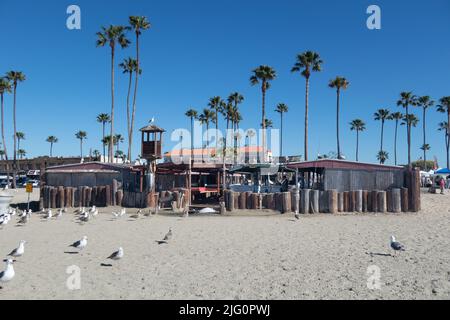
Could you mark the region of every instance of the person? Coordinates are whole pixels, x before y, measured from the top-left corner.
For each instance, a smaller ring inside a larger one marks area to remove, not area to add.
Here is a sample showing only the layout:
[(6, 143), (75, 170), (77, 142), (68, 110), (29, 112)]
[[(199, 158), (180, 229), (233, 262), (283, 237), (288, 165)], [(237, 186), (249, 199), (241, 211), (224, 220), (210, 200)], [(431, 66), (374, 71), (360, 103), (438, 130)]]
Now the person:
[(450, 189), (450, 176), (449, 174), (446, 178), (446, 189)]
[(440, 177), (439, 184), (441, 192), (441, 194), (444, 194), (445, 183), (445, 179), (442, 177)]

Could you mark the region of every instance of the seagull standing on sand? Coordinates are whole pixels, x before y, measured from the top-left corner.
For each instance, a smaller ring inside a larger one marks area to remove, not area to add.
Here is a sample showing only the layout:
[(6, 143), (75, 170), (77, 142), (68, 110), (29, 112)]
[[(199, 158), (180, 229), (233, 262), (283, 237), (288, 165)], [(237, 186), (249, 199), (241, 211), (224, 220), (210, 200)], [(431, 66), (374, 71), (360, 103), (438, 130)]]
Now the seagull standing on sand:
[(391, 238), (390, 243), (391, 248), (397, 253), (399, 251), (405, 251), (405, 248), (400, 242), (396, 241), (395, 235), (394, 237), (392, 234)]
[(58, 211), (57, 215), (54, 217), (59, 218), (63, 215), (63, 210), (60, 208)]
[(70, 245), (69, 246), (69, 247), (73, 247), (81, 250), (85, 248), (87, 245), (87, 236), (83, 236), (83, 238), (82, 239), (77, 241)]
[(29, 220), (31, 215), (30, 213), (26, 213), (25, 215), (21, 217), (21, 219), (17, 222), (20, 224), (26, 224)]
[[(4, 262), (6, 262), (6, 267), (4, 271), (0, 272), (0, 283), (5, 283), (10, 281), (14, 278), (15, 274), (14, 267), (13, 269), (13, 264), (15, 261), (16, 260), (9, 259), (5, 259)], [(2, 289), (1, 285), (0, 288), (1, 289)]]
[(122, 258), (124, 254), (123, 248), (121, 247), (119, 247), (117, 251), (113, 252), (107, 259), (118, 260)]
[(45, 219), (47, 219), (47, 220), (52, 218), (52, 210), (50, 209), (49, 208), (46, 216)]
[(7, 225), (11, 218), (10, 214), (6, 214), (0, 217), (0, 226), (2, 226)]
[(300, 216), (298, 212), (296, 211), (294, 215), (295, 219), (299, 220), (300, 218)]
[(121, 217), (126, 214), (126, 208), (122, 208), (119, 215)]
[(19, 257), (23, 255), (24, 253), (24, 246), (26, 242), (25, 240), (21, 240), (18, 247), (11, 251), (8, 255), (9, 256), (15, 257)]
[(159, 241), (155, 241), (159, 244), (167, 244), (169, 240), (171, 240), (173, 235), (172, 232), (171, 228), (169, 228), (169, 230), (167, 234), (166, 234), (162, 240)]

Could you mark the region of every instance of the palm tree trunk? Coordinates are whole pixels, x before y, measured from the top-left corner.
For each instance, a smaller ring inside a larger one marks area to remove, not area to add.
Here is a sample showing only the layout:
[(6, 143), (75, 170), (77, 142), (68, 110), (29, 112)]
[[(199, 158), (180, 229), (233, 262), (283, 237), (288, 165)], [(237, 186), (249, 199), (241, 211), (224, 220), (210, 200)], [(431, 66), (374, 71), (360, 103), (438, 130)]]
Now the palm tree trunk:
[(356, 139), (357, 137), (356, 142), (356, 160), (358, 163), (359, 159), (359, 130), (356, 130)]
[(381, 133), (381, 142), (380, 151), (383, 151), (383, 142), (384, 138), (383, 140), (384, 136), (384, 120), (382, 120)]
[(424, 166), (424, 171), (427, 171), (427, 165), (426, 150), (426, 146), (425, 148), (426, 142), (426, 108), (423, 108), (423, 144)]
[(13, 104), (13, 117), (14, 137), (14, 146), (13, 165), (13, 175), (12, 188), (16, 188), (17, 167), (17, 156), (16, 137), (16, 89), (17, 85), (18, 84), (14, 83), (14, 87)]
[(216, 150), (218, 147), (218, 110), (216, 107), (215, 112), (215, 125), (216, 133), (215, 131), (216, 136), (215, 138)]
[(304, 155), (305, 161), (308, 161), (308, 114), (309, 94), (309, 78), (306, 78), (306, 83), (305, 102), (305, 116), (304, 123), (305, 121), (304, 136)]
[(281, 121), (281, 126), (280, 143), (280, 156), (283, 157), (283, 112), (280, 113)]
[(52, 157), (52, 150), (53, 144), (51, 141), (50, 148), (50, 157)]
[(446, 137), (445, 135), (446, 141), (446, 156), (447, 164), (447, 168), (449, 168), (450, 158), (450, 135), (447, 127), (446, 132)]
[[(263, 81), (262, 88), (262, 153), (263, 157), (262, 162), (264, 162), (265, 158), (265, 99), (266, 89), (266, 85), (265, 81)], [(261, 162), (261, 159), (259, 159), (259, 162)]]
[(128, 151), (127, 155), (129, 160), (131, 157), (131, 140), (130, 121), (130, 114), (129, 101), (131, 92), (132, 80), (132, 71), (130, 71), (129, 82), (128, 86), (127, 101), (126, 112), (127, 110), (127, 123), (128, 143)]
[(83, 158), (83, 151), (82, 147), (83, 141), (84, 140), (80, 139), (80, 157)]
[(394, 151), (395, 165), (397, 165), (397, 138), (398, 124), (398, 120), (396, 120), (395, 129), (394, 146)]
[(111, 46), (111, 97), (112, 101), (111, 108), (111, 118), (110, 135), (111, 137), (109, 145), (109, 162), (113, 164), (113, 149), (114, 125), (114, 46), (115, 45)]
[(133, 99), (133, 104), (131, 122), (130, 126), (129, 139), (129, 148), (128, 155), (130, 162), (131, 160), (132, 146), (133, 136), (134, 126), (136, 107), (137, 90), (138, 86), (138, 82), (140, 66), (139, 51), (139, 35), (140, 34), (136, 33), (136, 55), (137, 69), (135, 77), (135, 85)]
[(408, 118), (409, 112), (408, 106), (407, 104), (406, 108), (407, 130), (407, 137), (408, 155), (408, 166), (410, 170), (412, 168), (411, 163), (411, 135), (410, 137), (411, 130), (409, 120), (408, 121), (409, 117)]
[(1, 99), (1, 129), (3, 148), (4, 154), (6, 162), (7, 180), (7, 184), (9, 188), (10, 175), (9, 164), (7, 152), (7, 148), (5, 140), (4, 125), (4, 95), (2, 94), (0, 95)]
[(450, 133), (448, 127), (449, 129), (450, 123), (450, 109), (448, 109), (447, 112), (448, 119), (447, 124), (447, 157), (447, 168), (450, 168), (450, 159), (449, 155), (450, 143)]
[(336, 131), (337, 145), (337, 149), (338, 159), (341, 159), (340, 145), (339, 132), (339, 122), (340, 104), (340, 91), (341, 90), (337, 89), (337, 103), (336, 122)]
[(105, 161), (106, 155), (106, 146), (104, 142), (103, 142), (105, 138), (105, 126), (106, 122), (102, 122), (103, 129), (102, 130), (102, 136), (103, 152), (103, 157), (104, 157), (103, 161)]

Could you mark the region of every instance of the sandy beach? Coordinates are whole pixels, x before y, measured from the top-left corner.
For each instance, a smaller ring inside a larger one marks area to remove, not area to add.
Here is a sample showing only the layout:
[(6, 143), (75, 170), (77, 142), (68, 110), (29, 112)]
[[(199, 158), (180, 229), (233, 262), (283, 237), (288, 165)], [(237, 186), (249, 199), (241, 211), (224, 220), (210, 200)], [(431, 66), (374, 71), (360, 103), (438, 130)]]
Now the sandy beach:
[[(162, 215), (132, 219), (127, 216), (116, 220), (112, 214), (113, 208), (100, 208), (100, 214), (88, 223), (80, 224), (70, 212), (61, 218), (46, 221), (36, 214), (25, 227), (15, 226), (15, 218), (0, 231), (0, 254), (5, 256), (23, 240), (27, 241), (25, 254), (15, 263), (16, 277), (0, 291), (0, 299), (450, 299), (450, 193), (444, 196), (423, 193), (422, 212), (415, 214), (387, 214), (307, 215), (296, 221), (291, 214), (271, 214), (246, 216), (244, 211), (237, 216), (192, 216), (185, 218), (173, 215)], [(81, 289), (69, 290), (66, 285), (68, 266), (79, 266), (81, 273)], [(408, 248), (395, 258), (389, 247), (389, 238), (392, 234)], [(367, 285), (373, 265), (380, 270), (380, 289), (369, 289)], [(83, 252), (76, 254), (68, 245), (85, 235), (89, 237), (88, 246)], [(119, 261), (107, 262), (106, 257), (120, 246), (124, 247), (125, 257)], [(167, 244), (157, 244), (171, 227), (175, 237)], [(24, 201), (23, 190), (16, 192), (15, 202)], [(101, 266), (110, 262), (113, 266)]]

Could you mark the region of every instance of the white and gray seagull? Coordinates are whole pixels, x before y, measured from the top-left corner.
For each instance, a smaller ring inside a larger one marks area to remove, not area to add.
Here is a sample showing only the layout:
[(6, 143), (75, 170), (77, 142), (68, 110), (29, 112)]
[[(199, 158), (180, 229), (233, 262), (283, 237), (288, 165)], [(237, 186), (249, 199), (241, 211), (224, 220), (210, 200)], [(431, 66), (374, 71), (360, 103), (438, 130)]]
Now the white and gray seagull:
[[(6, 260), (2, 260), (6, 263), (6, 267), (4, 271), (0, 272), (0, 283), (5, 283), (10, 281), (14, 278), (15, 274), (14, 267), (13, 269), (13, 264), (15, 261), (16, 260), (8, 259), (4, 259)], [(4, 288), (0, 286), (0, 289)]]
[(82, 239), (77, 241), (70, 245), (68, 246), (73, 247), (81, 250), (84, 249), (87, 245), (87, 243), (88, 237), (84, 235)]
[(396, 253), (400, 251), (405, 251), (405, 247), (401, 243), (397, 241), (394, 235), (391, 236), (390, 245), (391, 247)]
[(15, 257), (19, 257), (23, 255), (24, 253), (24, 246), (26, 242), (25, 240), (21, 240), (18, 247), (11, 251), (8, 255), (9, 256)]
[(166, 234), (162, 240), (158, 241), (155, 241), (159, 244), (166, 244), (171, 240), (173, 235), (172, 232), (171, 228), (169, 228), (169, 230), (167, 234)]
[(117, 251), (113, 252), (108, 258), (107, 256), (107, 259), (118, 260), (119, 260), (124, 257), (124, 252), (122, 247), (119, 247)]

